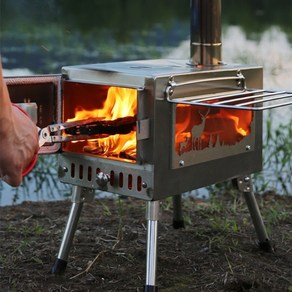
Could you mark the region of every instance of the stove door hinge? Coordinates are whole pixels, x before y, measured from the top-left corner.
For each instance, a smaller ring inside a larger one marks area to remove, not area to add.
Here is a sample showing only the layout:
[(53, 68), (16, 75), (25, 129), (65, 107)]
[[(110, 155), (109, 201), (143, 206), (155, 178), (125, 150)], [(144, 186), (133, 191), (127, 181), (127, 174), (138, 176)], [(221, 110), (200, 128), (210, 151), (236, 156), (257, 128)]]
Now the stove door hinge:
[(144, 140), (150, 138), (150, 120), (148, 119), (144, 119), (142, 120), (137, 120), (136, 125), (137, 131), (136, 129), (136, 134), (137, 140)]

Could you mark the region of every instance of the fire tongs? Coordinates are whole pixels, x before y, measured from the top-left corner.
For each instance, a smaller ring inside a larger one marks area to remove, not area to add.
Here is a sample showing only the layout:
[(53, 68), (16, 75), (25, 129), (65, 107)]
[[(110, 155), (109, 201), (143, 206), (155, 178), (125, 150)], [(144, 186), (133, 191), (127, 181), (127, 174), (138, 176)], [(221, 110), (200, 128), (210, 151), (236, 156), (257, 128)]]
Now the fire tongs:
[(125, 134), (129, 133), (135, 129), (136, 125), (136, 117), (125, 117), (112, 120), (105, 120), (102, 118), (91, 118), (87, 119), (61, 123), (57, 124), (53, 124), (39, 130), (39, 147), (40, 147), (47, 143), (57, 143), (82, 140), (95, 139), (107, 137), (110, 135), (121, 134)]

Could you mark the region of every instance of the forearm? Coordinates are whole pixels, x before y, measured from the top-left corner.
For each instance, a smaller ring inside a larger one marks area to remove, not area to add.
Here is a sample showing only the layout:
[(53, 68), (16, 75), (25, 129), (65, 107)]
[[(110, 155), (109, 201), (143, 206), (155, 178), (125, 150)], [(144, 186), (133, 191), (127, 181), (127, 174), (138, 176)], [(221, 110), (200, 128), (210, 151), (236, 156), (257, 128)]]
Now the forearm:
[(12, 122), (11, 120), (12, 116), (11, 102), (9, 96), (8, 90), (3, 78), (2, 73), (2, 66), (0, 62), (0, 134), (3, 139), (2, 135), (6, 133), (7, 125), (8, 124)]
[(7, 87), (3, 79), (2, 72), (2, 67), (0, 67), (0, 177), (9, 184), (13, 186), (17, 186), (21, 183), (23, 174), (31, 163), (38, 151), (38, 141), (37, 128), (30, 118), (23, 113), (19, 108), (12, 106)]

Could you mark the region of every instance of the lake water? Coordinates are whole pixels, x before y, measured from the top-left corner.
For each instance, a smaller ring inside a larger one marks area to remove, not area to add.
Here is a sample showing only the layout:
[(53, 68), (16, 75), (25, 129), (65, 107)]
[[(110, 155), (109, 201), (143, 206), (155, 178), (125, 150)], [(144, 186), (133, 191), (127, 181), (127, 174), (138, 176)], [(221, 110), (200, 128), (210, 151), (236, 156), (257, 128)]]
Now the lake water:
[[(135, 2), (137, 6), (135, 12), (130, 11), (133, 7), (122, 9), (122, 16), (119, 10), (114, 9), (111, 15), (116, 17), (109, 18), (100, 11), (96, 17), (99, 27), (98, 33), (94, 30), (85, 29), (96, 22), (89, 17), (83, 20), (77, 12), (75, 19), (63, 11), (71, 9), (82, 9), (75, 4), (65, 7), (66, 3), (70, 5), (73, 1), (62, 1), (62, 7), (55, 1), (43, 1), (47, 7), (47, 15), (43, 15), (42, 26), (36, 26), (39, 20), (38, 12), (40, 3), (36, 1), (19, 1), (18, 6), (12, 5), (11, 1), (3, 0), (0, 7), (2, 11), (0, 23), (0, 46), (5, 76), (30, 75), (37, 73), (59, 73), (62, 66), (68, 64), (73, 64), (140, 59), (163, 58), (189, 58), (189, 46), (188, 1), (173, 1), (165, 14), (162, 6), (154, 12), (139, 10), (139, 1)], [(290, 11), (292, 4), (285, 0), (287, 5), (278, 6), (276, 1), (271, 1), (268, 8), (264, 3), (256, 5), (257, 1), (245, 1), (240, 14), (237, 19), (232, 18), (239, 7), (234, 7), (234, 1), (222, 1), (223, 9), (222, 49), (223, 61), (227, 63), (254, 64), (264, 66), (264, 88), (269, 89), (281, 89), (292, 90), (292, 47), (291, 43), (292, 27)], [(58, 200), (70, 195), (70, 187), (59, 183), (54, 167), (50, 175), (43, 174), (41, 166), (27, 178), (22, 186), (18, 188), (12, 188), (0, 182), (0, 205), (8, 205), (22, 202), (24, 200)], [(265, 114), (265, 119), (272, 115), (274, 129), (278, 129), (280, 124), (291, 124), (292, 116), (292, 106), (284, 108), (277, 109)], [(271, 177), (273, 170), (269, 167), (262, 172), (266, 175), (267, 187), (283, 193), (283, 189)], [(21, 14), (21, 5), (31, 5), (33, 4), (31, 15)], [(206, 188), (192, 193), (200, 196), (208, 194)], [(13, 22), (11, 16), (18, 13), (19, 17)], [(287, 167), (287, 177), (291, 176), (291, 168)], [(179, 9), (181, 2), (188, 6)], [(4, 8), (11, 13), (3, 14)], [(288, 184), (288, 189), (292, 192), (292, 187)], [(249, 10), (254, 6), (258, 7), (254, 10)], [(260, 18), (260, 22), (252, 21)], [(265, 155), (269, 156), (268, 149)], [(53, 165), (56, 161), (50, 161)], [(107, 195), (102, 192), (101, 196)]]

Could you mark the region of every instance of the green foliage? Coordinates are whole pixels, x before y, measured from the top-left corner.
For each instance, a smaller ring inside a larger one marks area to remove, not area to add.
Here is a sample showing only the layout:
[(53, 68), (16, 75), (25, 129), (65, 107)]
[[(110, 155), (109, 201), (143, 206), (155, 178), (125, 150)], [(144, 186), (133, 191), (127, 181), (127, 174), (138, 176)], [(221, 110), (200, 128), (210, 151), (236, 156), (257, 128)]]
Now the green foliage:
[(271, 224), (275, 224), (280, 223), (278, 222), (284, 220), (289, 217), (287, 212), (282, 210), (282, 209), (270, 207), (271, 208), (268, 208), (264, 214), (266, 220)]
[(280, 122), (276, 129), (274, 125), (273, 112), (271, 111), (265, 121), (266, 125), (265, 135), (263, 143), (263, 172), (255, 175), (256, 188), (258, 192), (263, 192), (271, 189), (285, 195), (291, 194), (292, 190), (292, 119), (288, 120), (285, 122)]
[[(59, 73), (62, 66), (70, 64), (86, 63), (140, 59), (157, 58), (167, 54), (167, 49), (176, 46), (182, 41), (189, 37), (189, 25), (190, 21), (189, 0), (159, 1), (147, 0), (124, 1), (112, 0), (96, 1), (46, 0), (42, 1), (32, 0), (20, 0), (16, 2), (9, 0), (1, 0), (0, 21), (0, 31), (1, 53), (5, 62), (21, 62), (21, 66), (29, 69), (36, 73)], [(278, 26), (281, 30), (285, 32), (290, 40), (292, 39), (292, 1), (284, 0), (281, 6), (276, 0), (266, 1), (243, 0), (239, 1), (225, 0), (222, 3), (222, 26), (237, 25), (243, 28), (249, 38), (257, 38), (272, 25)]]
[(105, 204), (101, 201), (101, 203), (103, 210), (103, 214), (106, 216), (111, 216), (112, 213), (111, 212), (110, 208)]
[(226, 218), (212, 217), (211, 219), (210, 217), (212, 227), (218, 230), (220, 230), (226, 232), (239, 232), (239, 227), (236, 221), (232, 219)]
[(279, 2), (275, 0), (264, 1), (258, 0), (236, 0), (238, 1), (230, 0), (222, 0), (222, 7), (223, 23), (227, 25), (238, 25), (243, 26), (246, 32), (254, 35), (256, 31), (259, 33), (263, 31), (272, 24), (279, 26), (288, 34), (292, 35), (291, 29), (292, 25), (292, 20), (290, 16), (292, 13), (292, 2), (289, 0), (281, 0), (281, 5), (279, 5)]

